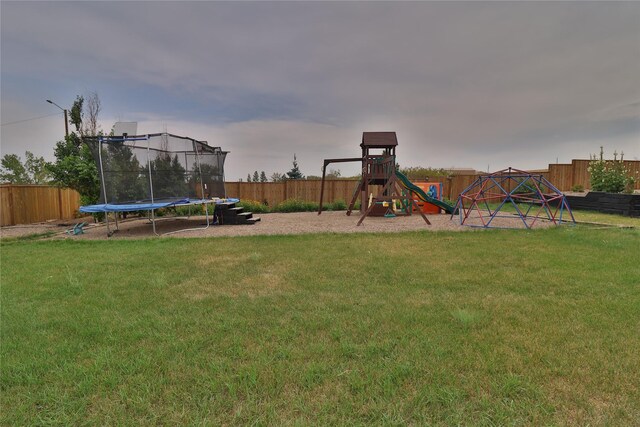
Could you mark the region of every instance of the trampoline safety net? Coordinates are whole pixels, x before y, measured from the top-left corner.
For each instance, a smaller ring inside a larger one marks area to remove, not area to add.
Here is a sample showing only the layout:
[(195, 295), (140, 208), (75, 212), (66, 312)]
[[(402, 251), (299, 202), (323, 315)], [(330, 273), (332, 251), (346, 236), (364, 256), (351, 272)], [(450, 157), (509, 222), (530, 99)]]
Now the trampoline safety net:
[(227, 152), (218, 147), (209, 146), (205, 141), (199, 141), (166, 133), (135, 136), (108, 136), (86, 137), (83, 140), (89, 147), (98, 168), (101, 185), (101, 203), (120, 204), (169, 202), (182, 199), (209, 199), (213, 197), (225, 197), (224, 180), (224, 163)]

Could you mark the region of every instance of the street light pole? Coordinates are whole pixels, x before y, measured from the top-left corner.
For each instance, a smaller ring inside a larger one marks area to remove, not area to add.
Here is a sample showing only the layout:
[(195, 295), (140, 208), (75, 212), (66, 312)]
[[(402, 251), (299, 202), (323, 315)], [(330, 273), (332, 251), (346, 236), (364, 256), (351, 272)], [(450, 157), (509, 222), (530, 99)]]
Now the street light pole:
[(47, 100), (45, 101), (57, 107), (63, 111), (64, 112), (65, 132), (65, 137), (68, 137), (69, 134), (68, 129), (68, 110), (61, 107), (57, 104), (50, 100)]

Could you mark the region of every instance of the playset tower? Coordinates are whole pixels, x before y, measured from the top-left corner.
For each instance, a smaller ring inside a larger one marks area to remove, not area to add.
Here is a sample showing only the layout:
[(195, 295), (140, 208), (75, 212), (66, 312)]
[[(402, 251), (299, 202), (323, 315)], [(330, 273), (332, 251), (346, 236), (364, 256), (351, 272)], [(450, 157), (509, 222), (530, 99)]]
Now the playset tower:
[[(351, 214), (359, 197), (361, 201), (360, 209), (361, 217), (356, 225), (360, 225), (367, 216), (384, 216), (411, 215), (412, 208), (416, 203), (411, 195), (413, 190), (404, 188), (396, 165), (396, 149), (398, 144), (396, 132), (364, 132), (360, 146), (362, 150), (362, 157), (358, 158), (324, 159), (319, 210), (317, 214), (321, 214), (323, 201), (325, 176), (327, 166), (332, 163), (349, 162), (361, 162), (362, 166), (361, 176), (348, 207), (347, 215)], [(431, 224), (419, 208), (418, 211), (427, 224)], [(396, 202), (400, 204), (400, 209), (396, 209)]]

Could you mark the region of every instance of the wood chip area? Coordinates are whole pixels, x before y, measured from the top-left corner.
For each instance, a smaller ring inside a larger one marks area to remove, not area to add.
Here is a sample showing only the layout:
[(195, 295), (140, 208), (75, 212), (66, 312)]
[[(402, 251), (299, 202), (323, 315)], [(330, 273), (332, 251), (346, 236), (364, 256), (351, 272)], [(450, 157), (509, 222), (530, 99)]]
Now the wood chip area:
[[(460, 226), (457, 217), (450, 219), (450, 215), (427, 215), (431, 225), (427, 225), (420, 215), (400, 216), (392, 218), (376, 217), (367, 217), (360, 226), (356, 226), (360, 216), (356, 213), (348, 217), (344, 212), (324, 212), (320, 215), (314, 212), (302, 213), (279, 213), (259, 214), (261, 221), (253, 225), (212, 225), (206, 229), (200, 229), (206, 224), (203, 216), (187, 218), (160, 218), (156, 224), (156, 231), (161, 234), (188, 228), (196, 228), (162, 236), (186, 238), (193, 237), (241, 236), (254, 235), (275, 235), (317, 233), (396, 232), (417, 230), (436, 231), (442, 230), (461, 231), (477, 230), (477, 228)], [(84, 228), (84, 235), (71, 235), (64, 232), (72, 226), (62, 226), (54, 224), (35, 224), (26, 226), (4, 227), (0, 230), (0, 237), (15, 237), (48, 232), (56, 232), (50, 239), (72, 239), (76, 240), (99, 239), (107, 239), (107, 230), (103, 222), (99, 224), (90, 224)], [(149, 221), (145, 219), (128, 219), (119, 223), (119, 231), (113, 234), (109, 239), (157, 238)], [(493, 224), (500, 227), (519, 226), (516, 220), (500, 218)], [(536, 228), (548, 226), (548, 223), (536, 223)], [(110, 227), (113, 231), (113, 220)]]

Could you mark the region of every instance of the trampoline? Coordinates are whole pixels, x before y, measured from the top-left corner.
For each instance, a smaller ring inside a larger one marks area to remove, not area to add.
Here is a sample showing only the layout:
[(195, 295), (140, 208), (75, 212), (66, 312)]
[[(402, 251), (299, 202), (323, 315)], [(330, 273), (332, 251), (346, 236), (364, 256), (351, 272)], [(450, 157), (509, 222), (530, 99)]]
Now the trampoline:
[[(147, 211), (155, 235), (159, 235), (156, 230), (156, 218), (155, 211), (162, 208), (204, 205), (206, 222), (204, 227), (186, 228), (175, 232), (208, 228), (211, 223), (209, 204), (239, 201), (236, 199), (226, 199), (224, 184), (224, 162), (228, 152), (218, 147), (209, 146), (206, 141), (198, 141), (191, 138), (164, 133), (132, 136), (108, 136), (86, 137), (82, 140), (89, 148), (99, 171), (100, 187), (100, 204), (80, 206), (80, 213), (104, 213), (108, 237), (118, 230), (118, 213), (125, 212)], [(111, 232), (109, 217), (110, 212), (115, 215), (115, 230)]]

